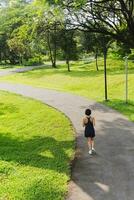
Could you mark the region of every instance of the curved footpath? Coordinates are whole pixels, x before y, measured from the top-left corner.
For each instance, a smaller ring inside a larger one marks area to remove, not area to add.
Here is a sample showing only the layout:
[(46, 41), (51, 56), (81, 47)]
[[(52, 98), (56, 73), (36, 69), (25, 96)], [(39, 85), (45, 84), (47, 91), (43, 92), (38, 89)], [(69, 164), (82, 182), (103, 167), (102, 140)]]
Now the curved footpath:
[[(36, 99), (41, 101), (52, 106), (65, 113), (69, 117), (73, 124), (77, 132), (76, 136), (77, 144), (76, 159), (72, 171), (72, 179), (69, 186), (69, 192), (66, 200), (134, 200), (134, 123), (130, 122), (122, 115), (115, 111), (95, 102), (86, 99), (82, 97), (62, 92), (38, 88), (33, 87), (19, 84), (4, 83), (0, 82), (0, 90), (4, 90), (12, 92)], [(96, 119), (96, 145), (97, 155), (91, 157), (88, 153), (88, 150), (85, 138), (83, 136), (83, 129), (81, 126), (81, 121), (84, 111), (87, 106), (91, 108)]]
[(16, 69), (12, 68), (8, 69), (9, 68), (5, 69), (3, 69), (1, 70), (0, 68), (0, 77), (10, 75), (17, 73), (25, 72), (30, 71), (36, 69), (37, 69), (43, 68), (50, 65), (39, 65), (37, 66), (30, 66), (18, 68), (14, 68)]

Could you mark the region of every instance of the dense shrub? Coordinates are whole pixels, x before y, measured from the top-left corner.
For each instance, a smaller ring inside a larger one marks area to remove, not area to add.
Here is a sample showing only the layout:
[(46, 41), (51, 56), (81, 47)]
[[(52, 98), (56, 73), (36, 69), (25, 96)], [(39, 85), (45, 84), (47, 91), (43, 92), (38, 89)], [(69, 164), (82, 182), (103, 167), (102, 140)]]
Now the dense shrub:
[(32, 57), (34, 58), (29, 58), (28, 61), (24, 60), (23, 63), (25, 66), (31, 66), (29, 65), (33, 66), (34, 64), (34, 66), (38, 65), (43, 64), (43, 61), (41, 57)]

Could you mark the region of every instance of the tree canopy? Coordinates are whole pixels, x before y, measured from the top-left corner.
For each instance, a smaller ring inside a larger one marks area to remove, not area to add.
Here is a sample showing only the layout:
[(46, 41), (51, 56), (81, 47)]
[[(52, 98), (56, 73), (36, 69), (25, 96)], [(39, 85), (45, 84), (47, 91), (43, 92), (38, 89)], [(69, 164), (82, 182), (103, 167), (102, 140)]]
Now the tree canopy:
[[(63, 54), (71, 51), (66, 49), (75, 49), (75, 40), (76, 34), (72, 34), (74, 38), (68, 40), (68, 45), (65, 49), (66, 37), (71, 38), (72, 32), (79, 30), (85, 33), (85, 37), (90, 38), (89, 50), (94, 51), (97, 42), (99, 46), (99, 42), (98, 38), (96, 43), (94, 39), (97, 34), (101, 39), (102, 35), (113, 40), (115, 40), (124, 48), (129, 50), (129, 49), (134, 47), (134, 8), (133, 1), (129, 0), (62, 0), (33, 0), (0, 0), (0, 13), (1, 11), (0, 20), (0, 60), (8, 60), (12, 63), (21, 62), (30, 58), (37, 56), (39, 57), (47, 54), (51, 60), (54, 67), (56, 66), (56, 59), (57, 55), (61, 54), (63, 58), (68, 57)], [(77, 58), (78, 56), (69, 55), (70, 59)], [(79, 42), (83, 45), (80, 39)], [(92, 45), (90, 44), (92, 39)]]

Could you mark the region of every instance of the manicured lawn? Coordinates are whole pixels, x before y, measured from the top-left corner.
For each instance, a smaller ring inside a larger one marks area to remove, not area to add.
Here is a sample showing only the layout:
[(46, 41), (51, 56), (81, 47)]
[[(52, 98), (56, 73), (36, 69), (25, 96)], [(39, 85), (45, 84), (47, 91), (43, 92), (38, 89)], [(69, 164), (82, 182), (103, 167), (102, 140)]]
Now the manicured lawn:
[[(37, 69), (29, 72), (16, 74), (14, 75), (2, 78), (0, 79), (3, 80), (19, 83), (28, 84), (40, 87), (48, 88), (65, 91), (74, 93), (79, 95), (84, 96), (90, 99), (95, 99), (96, 101), (104, 103), (104, 83), (103, 60), (99, 58), (99, 71), (97, 72), (95, 68), (95, 61), (88, 64), (81, 62), (77, 62), (73, 63), (71, 68), (72, 70), (71, 72), (67, 72), (67, 69), (65, 65), (58, 66), (58, 69), (52, 69), (49, 67), (45, 69)], [(107, 62), (107, 66), (108, 68), (107, 72), (108, 82), (108, 97), (110, 101), (106, 103), (108, 105), (118, 110), (124, 114), (129, 117), (129, 119), (134, 121), (134, 63), (130, 62), (129, 63), (129, 105), (124, 104), (125, 94), (125, 82), (124, 65), (124, 61), (122, 60), (111, 59), (109, 58)]]
[(67, 190), (68, 181), (70, 178), (70, 161), (73, 157), (74, 151), (74, 132), (68, 119), (61, 113), (39, 102), (16, 95), (5, 92), (0, 92), (0, 199), (3, 200), (63, 200)]
[(0, 65), (0, 70), (7, 69), (20, 68), (25, 66), (15, 65)]

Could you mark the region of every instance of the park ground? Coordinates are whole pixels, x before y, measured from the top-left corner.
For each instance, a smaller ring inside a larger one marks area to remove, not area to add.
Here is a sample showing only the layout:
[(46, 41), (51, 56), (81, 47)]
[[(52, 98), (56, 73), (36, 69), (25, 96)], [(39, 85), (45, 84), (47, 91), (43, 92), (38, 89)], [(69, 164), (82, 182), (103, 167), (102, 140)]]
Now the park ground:
[(103, 59), (99, 59), (98, 63), (99, 71), (96, 71), (95, 65), (95, 61), (90, 62), (86, 63), (82, 62), (73, 62), (71, 66), (71, 72), (68, 72), (65, 64), (58, 65), (57, 70), (50, 67), (51, 66), (47, 67), (45, 65), (44, 69), (37, 69), (27, 72), (23, 73), (15, 74), (11, 76), (8, 76), (1, 78), (1, 81), (5, 81), (19, 83), (27, 84), (35, 86), (69, 92), (92, 99), (105, 104), (117, 110), (125, 115), (132, 121), (134, 121), (134, 63), (131, 61), (128, 62), (128, 104), (125, 104), (125, 71), (124, 60), (119, 59), (109, 58), (107, 61), (107, 69), (108, 91), (108, 97), (109, 101), (107, 102), (104, 101), (104, 78), (103, 63)]
[[(1, 156), (0, 171), (0, 197), (7, 199), (23, 200), (36, 199), (42, 200), (44, 197), (48, 199), (63, 200), (67, 191), (67, 184), (70, 178), (70, 172), (69, 161), (73, 158), (74, 152), (74, 132), (69, 120), (64, 115), (53, 109), (39, 102), (6, 92), (0, 92), (1, 97), (0, 100), (1, 114), (0, 112), (1, 122), (0, 130), (1, 134), (1, 145), (0, 152)], [(69, 92), (103, 103), (117, 110), (127, 116), (132, 121), (134, 121), (134, 64), (129, 61), (129, 83), (128, 87), (129, 91), (129, 99), (128, 104), (125, 104), (125, 82), (124, 61), (109, 58), (107, 63), (108, 67), (108, 102), (104, 102), (104, 89), (103, 60), (99, 58), (99, 71), (96, 71), (95, 62), (88, 63), (80, 62), (73, 62), (71, 65), (71, 72), (68, 72), (65, 64), (60, 64), (56, 70), (50, 67), (39, 68), (28, 72), (14, 74), (9, 76), (1, 77), (1, 81), (7, 82), (20, 83), (33, 86)], [(65, 132), (64, 139), (60, 136)]]

